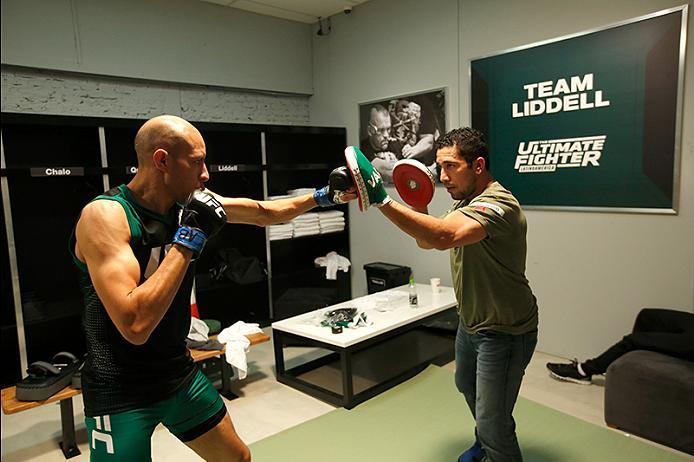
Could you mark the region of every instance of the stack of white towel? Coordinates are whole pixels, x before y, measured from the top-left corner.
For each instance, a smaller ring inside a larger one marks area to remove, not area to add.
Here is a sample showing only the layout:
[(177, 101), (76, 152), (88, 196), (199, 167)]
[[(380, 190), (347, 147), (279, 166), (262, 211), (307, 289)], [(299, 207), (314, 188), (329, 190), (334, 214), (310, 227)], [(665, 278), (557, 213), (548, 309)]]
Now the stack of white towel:
[(319, 213), (305, 213), (291, 221), (294, 227), (294, 237), (298, 237), (311, 235), (320, 234)]
[(332, 210), (334, 211), (330, 211), (322, 212), (318, 213), (319, 219), (320, 234), (322, 234), (343, 231), (345, 227), (344, 211)]
[(307, 194), (312, 194), (317, 190), (314, 188), (298, 188), (296, 189), (289, 190), (288, 189), (287, 194), (291, 196), (301, 196)]
[(293, 232), (294, 228), (292, 223), (288, 223), (284, 224), (273, 225), (269, 226), (269, 240), (271, 241), (285, 239), (289, 239), (293, 237)]
[[(344, 212), (335, 210), (330, 211), (304, 214), (287, 223), (269, 226), (269, 238), (271, 241), (313, 235), (344, 231), (345, 225)], [(282, 199), (314, 192), (316, 189), (308, 188), (300, 188), (289, 190), (287, 195), (268, 196), (268, 200), (273, 200)]]

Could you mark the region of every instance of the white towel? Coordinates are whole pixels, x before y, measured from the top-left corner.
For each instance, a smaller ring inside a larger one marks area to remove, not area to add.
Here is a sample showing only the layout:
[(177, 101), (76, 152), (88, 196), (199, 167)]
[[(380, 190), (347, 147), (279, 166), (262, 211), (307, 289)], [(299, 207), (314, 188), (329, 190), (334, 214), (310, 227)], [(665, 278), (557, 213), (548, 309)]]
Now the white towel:
[(319, 224), (322, 226), (324, 226), (334, 224), (340, 224), (344, 225), (346, 223), (345, 222), (344, 218), (340, 219), (334, 219), (324, 220), (320, 220)]
[(332, 211), (318, 212), (318, 214), (322, 220), (324, 218), (341, 217), (344, 217), (344, 211), (334, 210)]
[(262, 332), (257, 323), (246, 323), (242, 321), (238, 321), (233, 325), (222, 330), (217, 338), (218, 342), (225, 344), (226, 348), (225, 358), (229, 364), (236, 368), (240, 379), (245, 379), (247, 375), (247, 365), (246, 354), (250, 345), (250, 341), (245, 335)]
[(311, 223), (308, 222), (304, 223), (296, 223), (294, 226), (294, 231), (298, 230), (315, 228), (319, 228), (320, 226), (319, 222)]
[(337, 226), (335, 227), (325, 227), (320, 229), (321, 234), (322, 233), (335, 232), (342, 231), (344, 230), (344, 226)]
[(284, 234), (292, 234), (293, 230), (293, 228), (289, 228), (287, 229), (273, 230), (269, 230), (269, 234), (271, 235)]
[(351, 264), (349, 260), (333, 251), (331, 251), (324, 257), (319, 257), (314, 260), (317, 265), (326, 267), (326, 279), (335, 280), (337, 276), (337, 271), (340, 270), (347, 272)]
[(292, 221), (296, 222), (301, 221), (308, 221), (320, 219), (318, 213), (312, 212), (310, 213), (306, 213), (295, 218)]
[(293, 196), (299, 196), (310, 193), (313, 193), (317, 190), (314, 188), (298, 188), (296, 189), (288, 190), (287, 193)]
[(297, 231), (296, 232), (295, 230), (294, 237), (299, 237), (311, 235), (315, 235), (320, 234), (320, 230), (321, 229), (317, 228), (316, 229)]
[(308, 230), (315, 229), (319, 229), (320, 227), (319, 223), (306, 223), (308, 224), (303, 224), (295, 226), (293, 230), (294, 232)]

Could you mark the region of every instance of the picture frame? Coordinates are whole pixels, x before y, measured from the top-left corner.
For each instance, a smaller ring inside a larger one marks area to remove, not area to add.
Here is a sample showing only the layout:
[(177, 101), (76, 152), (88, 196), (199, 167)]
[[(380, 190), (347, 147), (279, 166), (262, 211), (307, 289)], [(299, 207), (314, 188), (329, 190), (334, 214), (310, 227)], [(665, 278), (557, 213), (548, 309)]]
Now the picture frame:
[(435, 150), (435, 141), (446, 132), (446, 88), (440, 88), (359, 103), (359, 148), (378, 170), (386, 184), (392, 183), (392, 167), (400, 159), (413, 159), (422, 162), (436, 177)]
[(679, 194), (680, 151), (683, 81), (688, 6), (684, 5), (567, 36), (527, 45), (472, 59), (470, 63), (471, 124), (486, 135), (489, 149), (491, 170), (494, 177), (514, 194), (525, 208), (585, 211), (676, 214)]

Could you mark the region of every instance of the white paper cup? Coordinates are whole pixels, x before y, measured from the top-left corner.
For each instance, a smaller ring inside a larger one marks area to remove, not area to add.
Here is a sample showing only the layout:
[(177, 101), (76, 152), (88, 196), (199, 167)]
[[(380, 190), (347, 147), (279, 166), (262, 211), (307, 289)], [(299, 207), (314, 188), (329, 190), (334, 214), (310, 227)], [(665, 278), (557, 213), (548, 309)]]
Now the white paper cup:
[(440, 292), (441, 282), (440, 278), (431, 278), (430, 280), (431, 288), (433, 293), (438, 293)]

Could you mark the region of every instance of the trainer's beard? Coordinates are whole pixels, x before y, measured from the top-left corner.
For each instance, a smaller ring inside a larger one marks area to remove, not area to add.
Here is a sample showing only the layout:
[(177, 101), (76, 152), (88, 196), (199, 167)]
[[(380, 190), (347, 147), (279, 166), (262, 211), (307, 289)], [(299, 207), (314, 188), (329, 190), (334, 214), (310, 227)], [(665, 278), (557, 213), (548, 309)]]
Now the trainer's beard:
[(466, 191), (454, 191), (450, 193), (452, 199), (457, 200), (468, 200), (473, 198), (474, 196), (475, 188), (473, 187)]

